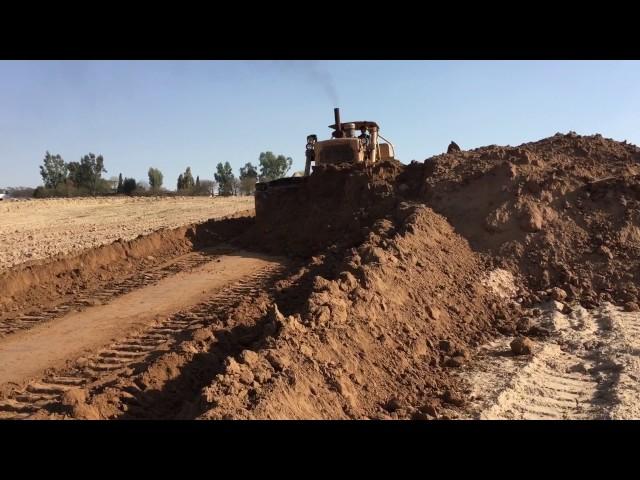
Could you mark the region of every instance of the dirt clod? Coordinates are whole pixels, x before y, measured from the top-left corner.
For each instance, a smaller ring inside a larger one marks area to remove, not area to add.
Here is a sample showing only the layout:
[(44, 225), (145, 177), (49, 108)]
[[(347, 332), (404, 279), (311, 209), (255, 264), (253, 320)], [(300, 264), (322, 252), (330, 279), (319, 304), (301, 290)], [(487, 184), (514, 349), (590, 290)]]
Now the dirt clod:
[(419, 411), (420, 411), (431, 416), (432, 417), (437, 418), (438, 416), (438, 407), (437, 403), (432, 401), (433, 402), (428, 402), (424, 404), (419, 407)]
[(391, 412), (395, 412), (402, 408), (403, 407), (403, 403), (400, 399), (396, 397), (391, 397), (386, 403), (384, 407), (387, 411)]
[(451, 390), (447, 389), (443, 396), (443, 401), (450, 404), (460, 407), (464, 406), (465, 402), (461, 395)]
[(534, 353), (534, 343), (529, 338), (525, 337), (517, 337), (510, 343), (511, 351), (516, 355), (529, 355)]
[(553, 287), (555, 288), (552, 288), (550, 293), (552, 298), (557, 301), (560, 302), (564, 301), (567, 297), (567, 293), (562, 289), (557, 287)]
[(465, 360), (466, 359), (462, 356), (455, 356), (447, 359), (444, 364), (447, 367), (451, 367), (456, 368), (460, 367), (464, 364)]
[(517, 331), (521, 332), (525, 332), (529, 330), (532, 326), (532, 322), (530, 317), (521, 317), (517, 322), (516, 327)]

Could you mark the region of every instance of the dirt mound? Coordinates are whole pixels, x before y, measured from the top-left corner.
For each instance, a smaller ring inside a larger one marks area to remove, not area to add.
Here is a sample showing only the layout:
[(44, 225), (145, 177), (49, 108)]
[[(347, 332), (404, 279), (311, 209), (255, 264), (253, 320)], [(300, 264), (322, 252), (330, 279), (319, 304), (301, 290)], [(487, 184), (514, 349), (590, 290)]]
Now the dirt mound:
[(359, 245), (365, 238), (367, 229), (403, 201), (422, 202), (444, 216), (476, 251), (486, 254), (494, 266), (509, 269), (530, 288), (522, 297), (525, 304), (535, 303), (555, 286), (568, 292), (567, 301), (579, 300), (587, 307), (604, 300), (620, 303), (638, 303), (640, 232), (640, 149), (633, 145), (604, 138), (600, 135), (581, 136), (571, 132), (514, 147), (489, 146), (468, 151), (456, 150), (405, 166), (396, 161), (380, 163), (373, 168), (358, 166), (328, 166), (301, 180), (305, 185), (274, 198), (257, 229), (245, 236), (245, 245), (275, 253), (310, 256), (332, 245), (337, 251)]
[(516, 317), (511, 307), (481, 283), (485, 272), (480, 259), (442, 217), (423, 205), (401, 201), (363, 233), (365, 238), (358, 247), (340, 251), (331, 246), (288, 272), (270, 288), (244, 298), (234, 296), (236, 307), (219, 309), (206, 303), (201, 318), (207, 319), (206, 326), (185, 332), (185, 338), (168, 353), (160, 356), (143, 371), (131, 372), (106, 386), (85, 392), (87, 407), (101, 418), (427, 418), (457, 415), (453, 410), (461, 406), (466, 393), (459, 391), (449, 372), (467, 362), (469, 348), (494, 337), (498, 329), (513, 322)]
[[(418, 417), (426, 411), (438, 411), (437, 401), (459, 406), (464, 400), (445, 371), (464, 364), (468, 347), (498, 331), (513, 331), (517, 309), (485, 290), (479, 277), (486, 271), (476, 251), (492, 266), (506, 268), (530, 286), (530, 293), (519, 290), (524, 305), (540, 301), (542, 295), (592, 306), (604, 298), (623, 303), (637, 302), (638, 252), (640, 150), (635, 146), (595, 136), (583, 137), (570, 133), (515, 147), (492, 146), (466, 152), (456, 151), (404, 167), (395, 163), (380, 164), (376, 170), (342, 167), (319, 172), (308, 179), (309, 189), (294, 192), (282, 207), (292, 214), (283, 224), (272, 224), (262, 234), (277, 241), (270, 246), (302, 254), (328, 248), (316, 261), (329, 271), (315, 276), (307, 299), (290, 302), (284, 296), (270, 314), (276, 336), (266, 340), (259, 360), (248, 362), (236, 357), (203, 394), (203, 403), (212, 405), (203, 418), (329, 418), (387, 416)], [(268, 368), (284, 372), (284, 377), (265, 388), (242, 380)], [(335, 264), (344, 247), (352, 247), (351, 253)], [(448, 221), (432, 212), (425, 204), (442, 214)]]
[(509, 308), (481, 284), (482, 265), (465, 240), (455, 234), (445, 219), (424, 206), (402, 202), (384, 218), (377, 221), (362, 244), (342, 257), (329, 253), (317, 258), (291, 278), (292, 287), (284, 288), (265, 317), (265, 339), (259, 348), (245, 351), (227, 360), (224, 369), (202, 393), (202, 418), (407, 418), (429, 415), (422, 412), (452, 406), (451, 399), (460, 397), (449, 382), (447, 371), (466, 362), (468, 347), (494, 335), (498, 326), (512, 318)]
[(599, 300), (612, 300), (619, 303), (637, 300), (640, 277), (639, 261), (640, 243), (640, 149), (633, 145), (604, 138), (600, 135), (584, 136), (569, 133), (514, 147), (489, 146), (473, 150), (440, 155), (426, 160), (424, 164), (409, 166), (401, 179), (411, 186), (412, 192), (448, 219), (460, 234), (467, 238), (474, 249), (491, 255), (500, 266), (505, 266), (520, 274), (532, 289), (531, 301), (535, 301), (548, 289), (559, 286), (569, 293), (568, 300), (578, 299), (589, 307)]

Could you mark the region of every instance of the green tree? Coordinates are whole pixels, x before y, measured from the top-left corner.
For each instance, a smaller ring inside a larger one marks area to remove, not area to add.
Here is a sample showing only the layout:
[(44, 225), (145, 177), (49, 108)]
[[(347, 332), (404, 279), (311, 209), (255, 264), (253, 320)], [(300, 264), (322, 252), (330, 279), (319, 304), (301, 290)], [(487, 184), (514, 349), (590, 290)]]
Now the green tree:
[(291, 167), (292, 163), (292, 159), (283, 155), (275, 155), (270, 151), (261, 153), (259, 158), (260, 174), (260, 181), (272, 181), (284, 177)]
[(84, 156), (81, 161), (81, 166), (86, 172), (87, 180), (87, 185), (91, 194), (95, 195), (102, 173), (106, 173), (107, 171), (104, 167), (104, 160), (101, 154), (97, 156), (90, 152), (89, 154)]
[(163, 180), (163, 176), (162, 172), (158, 169), (150, 167), (148, 173), (149, 183), (151, 190), (155, 191), (159, 190), (162, 186)]
[(178, 178), (178, 190), (188, 190), (190, 193), (194, 189), (195, 183), (191, 171), (190, 167), (187, 167), (184, 173), (180, 174)]
[(256, 167), (249, 162), (245, 164), (245, 166), (240, 168), (240, 172), (239, 179), (240, 180), (239, 189), (240, 193), (247, 195), (252, 195), (255, 191), (255, 185), (258, 179), (258, 172)]
[(120, 194), (124, 193), (123, 188), (123, 177), (121, 172), (119, 175), (117, 190), (117, 193)]
[(187, 167), (183, 175), (183, 188), (186, 190), (190, 190), (195, 186), (195, 182), (193, 177), (191, 171), (190, 167)]
[(68, 175), (68, 179), (71, 184), (77, 188), (81, 188), (83, 181), (81, 167), (79, 162), (67, 162)]
[(225, 162), (225, 164), (219, 163), (216, 168), (216, 172), (214, 175), (215, 179), (218, 184), (218, 190), (220, 195), (225, 196), (229, 196), (234, 194), (235, 181), (235, 177), (233, 171), (229, 162)]
[(127, 195), (132, 195), (135, 190), (136, 190), (137, 184), (135, 179), (133, 178), (125, 178), (123, 182), (123, 193)]
[(68, 170), (67, 166), (62, 158), (59, 154), (53, 155), (46, 151), (42, 166), (40, 166), (40, 173), (42, 177), (45, 188), (54, 189), (65, 183), (68, 174)]
[(101, 179), (101, 174), (108, 171), (104, 168), (104, 160), (101, 154), (97, 156), (92, 153), (83, 156), (80, 162), (68, 162), (67, 167), (69, 173), (68, 177), (77, 188), (86, 188), (91, 195), (95, 195)]

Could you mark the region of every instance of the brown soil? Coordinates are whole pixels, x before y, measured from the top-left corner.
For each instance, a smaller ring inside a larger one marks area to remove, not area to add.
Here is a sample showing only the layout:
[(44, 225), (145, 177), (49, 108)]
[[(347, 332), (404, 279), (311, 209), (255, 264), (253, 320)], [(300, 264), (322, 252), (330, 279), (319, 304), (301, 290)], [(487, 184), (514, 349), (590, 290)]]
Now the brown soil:
[[(402, 203), (390, 218), (377, 221), (362, 245), (341, 258), (327, 254), (317, 258), (292, 278), (301, 278), (275, 299), (276, 304), (264, 319), (266, 331), (274, 331), (257, 350), (240, 352), (201, 394), (202, 418), (412, 418), (426, 415), (421, 411), (430, 406), (445, 410), (455, 387), (449, 380), (448, 370), (457, 362), (465, 362), (469, 347), (496, 334), (496, 328), (510, 317), (510, 308), (479, 283), (483, 267), (464, 239), (455, 234), (446, 220), (425, 206)], [(300, 288), (310, 293), (301, 297)]]
[(217, 254), (211, 251), (212, 261), (190, 272), (182, 272), (162, 280), (154, 285), (125, 294), (105, 305), (95, 306), (80, 312), (69, 314), (55, 322), (43, 323), (23, 332), (16, 333), (0, 342), (0, 385), (10, 382), (18, 383), (41, 374), (45, 369), (61, 367), (69, 358), (75, 358), (102, 346), (137, 329), (142, 329), (157, 320), (181, 309), (198, 303), (215, 291), (268, 265), (270, 259), (236, 250), (231, 254)]
[[(538, 303), (543, 295), (555, 296), (559, 286), (568, 293), (564, 301), (580, 300), (591, 307), (600, 299), (634, 303), (637, 298), (640, 213), (639, 167), (640, 151), (637, 147), (596, 136), (583, 137), (570, 133), (513, 148), (492, 146), (468, 152), (454, 152), (404, 167), (394, 162), (382, 163), (372, 170), (331, 167), (307, 179), (307, 189), (279, 201), (288, 218), (259, 232), (275, 242), (268, 247), (302, 255), (327, 246), (327, 253), (318, 260), (329, 273), (315, 279), (307, 300), (288, 304), (286, 297), (277, 304), (284, 315), (271, 314), (282, 331), (275, 340), (266, 342), (260, 360), (230, 362), (224, 373), (203, 392), (203, 403), (212, 405), (203, 418), (329, 418), (386, 416), (415, 417), (438, 408), (437, 401), (458, 407), (462, 406), (446, 369), (463, 365), (468, 351), (484, 334), (515, 332), (519, 307), (497, 298), (480, 286), (481, 260), (444, 220), (424, 206), (411, 206), (402, 200), (424, 203), (442, 214), (489, 264), (506, 267), (525, 282), (520, 289), (523, 304)], [(284, 358), (284, 376), (266, 389), (243, 385), (242, 378), (265, 368), (269, 358)], [(350, 268), (337, 268), (334, 264), (346, 247), (359, 246), (340, 262)]]
[[(456, 386), (449, 379), (448, 370), (468, 358), (469, 347), (494, 337), (498, 326), (509, 319), (511, 310), (480, 283), (483, 269), (476, 256), (442, 217), (421, 205), (403, 203), (386, 218), (375, 222), (362, 246), (343, 255), (328, 252), (313, 259), (268, 288), (220, 313), (204, 305), (200, 327), (183, 336), (174, 348), (156, 358), (137, 373), (125, 369), (109, 381), (82, 387), (82, 408), (75, 406), (72, 415), (83, 418), (413, 418), (429, 415), (421, 411), (436, 407), (439, 416), (447, 412), (456, 396)], [(67, 379), (69, 372), (56, 372)]]
[[(444, 215), (460, 234), (466, 238), (475, 250), (489, 254), (498, 266), (507, 267), (522, 277), (532, 292), (525, 299), (526, 303), (534, 303), (544, 298), (544, 290), (559, 286), (569, 294), (568, 301), (578, 300), (587, 306), (593, 306), (600, 301), (609, 300), (622, 304), (637, 299), (640, 280), (640, 149), (633, 145), (606, 139), (599, 135), (581, 136), (571, 133), (513, 147), (486, 147), (470, 151), (441, 155), (427, 160), (423, 166), (411, 166), (406, 173), (406, 180), (432, 208)], [(419, 179), (418, 170), (423, 170), (423, 177)]]
[(567, 301), (578, 300), (589, 307), (605, 300), (619, 304), (638, 303), (640, 278), (640, 149), (633, 145), (604, 138), (600, 135), (582, 136), (571, 133), (513, 147), (490, 146), (468, 151), (454, 151), (404, 166), (398, 162), (384, 162), (371, 169), (330, 166), (306, 179), (304, 188), (289, 191), (272, 202), (273, 218), (267, 216), (258, 231), (262, 246), (270, 251), (292, 255), (310, 255), (330, 246), (339, 251), (358, 245), (364, 240), (368, 228), (403, 200), (424, 203), (444, 216), (461, 236), (493, 266), (507, 268), (524, 282), (522, 294), (525, 305), (541, 301), (552, 287), (560, 287), (568, 293)]

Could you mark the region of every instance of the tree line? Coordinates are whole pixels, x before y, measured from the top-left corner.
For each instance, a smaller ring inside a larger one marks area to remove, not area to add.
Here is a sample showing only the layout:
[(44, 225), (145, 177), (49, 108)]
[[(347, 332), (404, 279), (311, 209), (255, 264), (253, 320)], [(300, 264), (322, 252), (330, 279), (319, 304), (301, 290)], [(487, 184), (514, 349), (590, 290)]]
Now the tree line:
[[(159, 169), (152, 167), (148, 169), (148, 182), (138, 181), (134, 178), (124, 177), (121, 172), (118, 177), (103, 178), (102, 174), (107, 173), (103, 156), (90, 153), (82, 157), (79, 162), (66, 162), (59, 154), (53, 155), (47, 151), (40, 169), (43, 185), (36, 188), (33, 193), (34, 197), (74, 196), (123, 194), (128, 195), (160, 195), (173, 193), (163, 187), (164, 175)], [(249, 162), (239, 169), (239, 174), (236, 178), (229, 162), (218, 163), (214, 173), (214, 180), (202, 179), (198, 176), (194, 177), (190, 167), (178, 176), (176, 190), (177, 195), (212, 195), (216, 194), (224, 196), (253, 194), (258, 181), (270, 181), (284, 177), (291, 168), (292, 159), (283, 155), (276, 155), (270, 151), (260, 153), (257, 167)]]
[(283, 155), (276, 156), (271, 151), (260, 153), (258, 167), (249, 162), (239, 169), (239, 177), (235, 176), (229, 162), (221, 163), (217, 164), (214, 176), (218, 186), (218, 191), (220, 195), (250, 195), (254, 193), (255, 189), (255, 184), (259, 181), (263, 182), (278, 179), (284, 177), (291, 167), (292, 159)]

